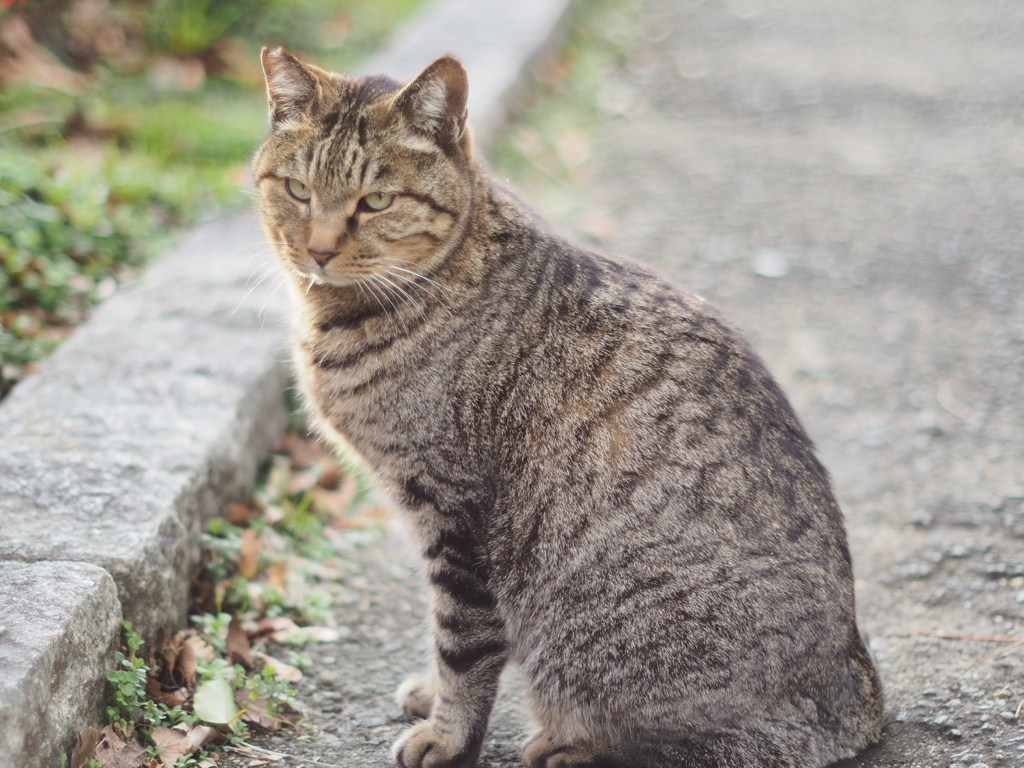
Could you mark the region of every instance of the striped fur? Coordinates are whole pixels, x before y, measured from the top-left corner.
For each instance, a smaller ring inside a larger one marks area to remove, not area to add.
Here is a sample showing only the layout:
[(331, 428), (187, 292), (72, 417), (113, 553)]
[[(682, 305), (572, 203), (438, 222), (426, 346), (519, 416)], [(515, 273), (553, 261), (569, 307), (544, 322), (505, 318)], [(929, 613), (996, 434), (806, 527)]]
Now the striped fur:
[(856, 627), (850, 560), (842, 520), (825, 471), (783, 394), (741, 337), (702, 301), (629, 262), (587, 251), (558, 237), (490, 176), (474, 156), (466, 121), (467, 76), (455, 58), (441, 57), (405, 88), (386, 78), (350, 79), (301, 63), (283, 51), (264, 51), (272, 130), (253, 160), (264, 227), (292, 286), (298, 313), (294, 336), (295, 364), (311, 409), (328, 435), (351, 445), (365, 458), (406, 518), (430, 580), (433, 670), (403, 686), (398, 695), (407, 715), (421, 718), (395, 746), (395, 761), (405, 768), (470, 766), (480, 750), (502, 667), (511, 658), (525, 669), (537, 731), (523, 754), (530, 768), (565, 766), (814, 768), (851, 755), (878, 738), (883, 717), (880, 683)]

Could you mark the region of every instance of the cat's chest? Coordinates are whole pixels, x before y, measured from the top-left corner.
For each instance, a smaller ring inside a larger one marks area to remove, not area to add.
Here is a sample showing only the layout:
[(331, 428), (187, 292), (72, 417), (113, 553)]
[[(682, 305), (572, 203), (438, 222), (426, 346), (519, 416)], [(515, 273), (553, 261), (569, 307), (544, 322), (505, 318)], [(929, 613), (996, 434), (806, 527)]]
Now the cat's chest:
[(457, 372), (445, 357), (424, 339), (400, 336), (365, 339), (353, 334), (322, 332), (306, 334), (296, 341), (295, 355), (306, 396), (324, 419), (362, 451), (363, 445), (396, 446), (424, 445), (452, 434), (457, 408)]

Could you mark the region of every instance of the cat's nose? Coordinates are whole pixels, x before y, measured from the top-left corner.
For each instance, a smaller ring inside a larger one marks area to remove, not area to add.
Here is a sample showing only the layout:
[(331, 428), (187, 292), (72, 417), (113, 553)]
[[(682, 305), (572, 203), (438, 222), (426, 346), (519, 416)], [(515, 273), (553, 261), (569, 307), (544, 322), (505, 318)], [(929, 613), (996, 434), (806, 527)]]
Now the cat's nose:
[(318, 251), (307, 247), (308, 254), (309, 253), (320, 267), (324, 267), (331, 259), (338, 255), (339, 251)]

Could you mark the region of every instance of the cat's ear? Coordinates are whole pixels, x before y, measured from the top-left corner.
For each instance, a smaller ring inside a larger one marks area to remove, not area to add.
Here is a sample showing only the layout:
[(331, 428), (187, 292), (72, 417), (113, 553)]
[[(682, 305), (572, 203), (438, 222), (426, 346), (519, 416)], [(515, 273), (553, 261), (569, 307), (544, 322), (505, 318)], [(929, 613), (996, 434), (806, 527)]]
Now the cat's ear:
[(414, 130), (426, 136), (443, 147), (454, 147), (463, 139), (466, 129), (468, 90), (468, 77), (460, 61), (450, 54), (437, 59), (424, 70), (395, 97), (394, 107)]
[(265, 47), (261, 51), (262, 64), (266, 80), (270, 110), (271, 127), (275, 129), (287, 129), (295, 126), (317, 96), (317, 82), (311, 71), (291, 54), (281, 48), (271, 50)]

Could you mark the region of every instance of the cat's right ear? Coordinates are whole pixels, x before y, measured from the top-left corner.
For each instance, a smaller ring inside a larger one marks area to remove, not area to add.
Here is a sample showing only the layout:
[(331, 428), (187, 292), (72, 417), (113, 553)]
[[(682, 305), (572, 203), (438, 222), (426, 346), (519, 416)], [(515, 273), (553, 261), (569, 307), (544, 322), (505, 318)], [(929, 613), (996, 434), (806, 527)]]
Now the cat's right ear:
[(422, 72), (395, 97), (394, 107), (415, 132), (429, 138), (441, 146), (451, 147), (461, 142), (466, 132), (468, 89), (468, 78), (462, 63), (455, 56), (447, 55), (437, 59)]
[(260, 53), (267, 86), (271, 125), (272, 129), (286, 130), (294, 128), (317, 96), (317, 81), (311, 72), (297, 59), (282, 48), (272, 49), (264, 47)]

